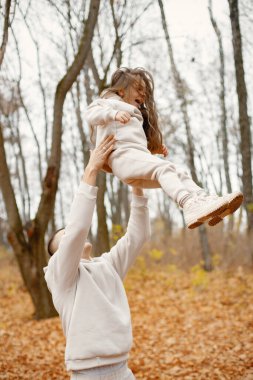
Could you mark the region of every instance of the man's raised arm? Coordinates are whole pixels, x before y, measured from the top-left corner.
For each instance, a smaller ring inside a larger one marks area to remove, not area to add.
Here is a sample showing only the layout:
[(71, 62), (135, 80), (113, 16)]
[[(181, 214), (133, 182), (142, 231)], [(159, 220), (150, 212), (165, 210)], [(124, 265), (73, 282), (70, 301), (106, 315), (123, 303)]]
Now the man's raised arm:
[(55, 286), (64, 289), (70, 288), (75, 282), (78, 271), (79, 264), (90, 227), (95, 206), (98, 188), (95, 186), (97, 174), (104, 164), (114, 147), (114, 140), (113, 136), (109, 136), (92, 152), (87, 166), (85, 169), (83, 177), (73, 201), (65, 230), (62, 236), (57, 250), (53, 255), (49, 262), (48, 269), (48, 273), (46, 273), (46, 277), (49, 287), (52, 280)]
[(143, 190), (141, 189), (133, 188), (130, 216), (126, 233), (116, 244), (108, 253), (103, 254), (103, 257), (111, 262), (121, 278), (123, 280), (129, 268), (131, 267), (144, 243), (150, 239), (150, 226), (149, 211), (147, 205), (148, 199), (143, 194)]

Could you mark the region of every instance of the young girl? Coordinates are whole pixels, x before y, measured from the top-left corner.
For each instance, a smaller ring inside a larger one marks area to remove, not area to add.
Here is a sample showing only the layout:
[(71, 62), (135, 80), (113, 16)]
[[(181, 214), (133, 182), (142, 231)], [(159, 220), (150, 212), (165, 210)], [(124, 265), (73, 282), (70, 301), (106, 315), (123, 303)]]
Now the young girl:
[(96, 147), (104, 137), (111, 134), (115, 135), (116, 140), (115, 149), (109, 157), (108, 164), (104, 169), (111, 172), (124, 182), (130, 185), (145, 188), (155, 188), (160, 187), (183, 209), (186, 226), (191, 229), (197, 227), (207, 220), (212, 227), (226, 216), (234, 212), (241, 204), (243, 200), (242, 192), (234, 192), (221, 197), (216, 195), (212, 196), (207, 195), (204, 190), (195, 183), (187, 173), (171, 162), (152, 155), (159, 153), (167, 156), (167, 149), (162, 143), (162, 136), (158, 126), (158, 118), (154, 98), (154, 83), (151, 74), (142, 68), (131, 69), (127, 68), (119, 68), (112, 76), (110, 87), (101, 93), (101, 97), (89, 105), (85, 114), (86, 118), (91, 130), (91, 141), (94, 137), (94, 130), (96, 126)]

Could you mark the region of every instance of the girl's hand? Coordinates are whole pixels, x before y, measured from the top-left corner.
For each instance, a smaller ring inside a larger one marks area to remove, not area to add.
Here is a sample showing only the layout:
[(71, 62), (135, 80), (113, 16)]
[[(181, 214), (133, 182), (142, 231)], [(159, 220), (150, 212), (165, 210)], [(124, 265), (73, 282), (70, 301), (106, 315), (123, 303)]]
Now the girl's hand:
[(167, 148), (163, 143), (161, 150), (161, 155), (162, 153), (164, 157), (167, 157), (169, 153)]
[(161, 154), (165, 157), (168, 156), (168, 150), (167, 148), (164, 144), (162, 145), (154, 152), (151, 153), (153, 154)]
[(130, 121), (131, 116), (128, 112), (124, 111), (118, 111), (115, 117), (115, 121), (118, 121), (124, 124), (125, 124)]
[(85, 168), (96, 172), (102, 169), (102, 168), (107, 161), (108, 158), (110, 154), (113, 150), (114, 148), (115, 138), (113, 135), (109, 135), (111, 136), (108, 136), (100, 143), (98, 147), (97, 147), (92, 151), (91, 152), (90, 158), (87, 167)]

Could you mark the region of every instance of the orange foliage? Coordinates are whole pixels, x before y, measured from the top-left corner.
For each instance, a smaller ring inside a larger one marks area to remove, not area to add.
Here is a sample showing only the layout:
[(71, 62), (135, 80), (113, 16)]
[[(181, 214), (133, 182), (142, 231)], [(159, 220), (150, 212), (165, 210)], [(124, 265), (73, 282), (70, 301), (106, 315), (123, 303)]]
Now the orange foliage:
[[(172, 379), (193, 380), (226, 380), (253, 379), (253, 275), (240, 269), (233, 273), (214, 272), (210, 274), (204, 273), (197, 267), (191, 272), (181, 272), (173, 266), (162, 269), (158, 267), (151, 270), (144, 267), (136, 267), (128, 276), (125, 285), (132, 313), (134, 342), (130, 355), (129, 365), (138, 380), (168, 380)], [(59, 319), (55, 318), (42, 321), (32, 320), (33, 309), (30, 299), (21, 281), (15, 262), (5, 258), (0, 258), (0, 379), (17, 380), (64, 380), (69, 378), (64, 366), (64, 353), (65, 343)]]

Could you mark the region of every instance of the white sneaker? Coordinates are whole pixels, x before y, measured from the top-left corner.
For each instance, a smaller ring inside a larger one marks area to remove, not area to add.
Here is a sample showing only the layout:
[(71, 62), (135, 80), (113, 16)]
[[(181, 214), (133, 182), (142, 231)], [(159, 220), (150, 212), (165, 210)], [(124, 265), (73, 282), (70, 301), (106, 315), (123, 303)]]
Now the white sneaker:
[(189, 229), (192, 229), (197, 227), (207, 220), (213, 218), (222, 214), (228, 207), (228, 201), (225, 197), (201, 196), (196, 196), (189, 199), (185, 204), (183, 208), (184, 216), (186, 224)]
[(242, 193), (237, 191), (226, 195), (224, 196), (227, 200), (228, 204), (227, 207), (221, 214), (214, 217), (210, 219), (208, 223), (210, 226), (214, 226), (223, 220), (223, 218), (235, 212), (241, 205), (243, 201), (243, 195)]

